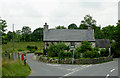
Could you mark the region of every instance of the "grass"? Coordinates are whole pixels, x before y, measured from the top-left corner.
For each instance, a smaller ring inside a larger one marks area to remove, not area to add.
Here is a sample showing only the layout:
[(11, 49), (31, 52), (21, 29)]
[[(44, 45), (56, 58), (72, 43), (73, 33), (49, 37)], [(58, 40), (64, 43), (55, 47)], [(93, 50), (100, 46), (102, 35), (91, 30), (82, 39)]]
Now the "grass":
[[(38, 48), (37, 52), (43, 49), (43, 42), (15, 42), (14, 45), (14, 49), (17, 50), (21, 50), (26, 51), (28, 49), (26, 48), (29, 44), (30, 46), (33, 45), (38, 47)], [(11, 51), (9, 50), (13, 49), (13, 43), (11, 42), (6, 43), (8, 44), (3, 44), (2, 47), (2, 52), (6, 51), (5, 50), (6, 48), (7, 51)]]
[(10, 61), (3, 61), (2, 64), (2, 74), (3, 78), (5, 76), (22, 76), (27, 77), (30, 73), (31, 70), (28, 64), (25, 66), (24, 65), (23, 61), (14, 61), (8, 60)]

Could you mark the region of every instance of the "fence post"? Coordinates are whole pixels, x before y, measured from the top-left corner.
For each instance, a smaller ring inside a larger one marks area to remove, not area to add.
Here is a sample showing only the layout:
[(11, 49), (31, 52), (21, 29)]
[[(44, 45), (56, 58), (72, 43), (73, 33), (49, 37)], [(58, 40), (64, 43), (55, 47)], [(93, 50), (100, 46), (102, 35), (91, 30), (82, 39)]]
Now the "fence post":
[(20, 56), (18, 51), (18, 59), (20, 59)]

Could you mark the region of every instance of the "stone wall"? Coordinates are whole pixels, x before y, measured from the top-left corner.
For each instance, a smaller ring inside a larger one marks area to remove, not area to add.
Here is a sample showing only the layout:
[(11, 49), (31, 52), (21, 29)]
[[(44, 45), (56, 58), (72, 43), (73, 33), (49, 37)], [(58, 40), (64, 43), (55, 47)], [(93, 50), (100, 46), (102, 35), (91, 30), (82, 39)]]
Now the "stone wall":
[[(57, 44), (59, 42), (44, 42), (44, 47), (45, 49), (50, 48), (48, 47), (52, 44)], [(75, 42), (75, 47), (77, 47), (81, 46), (81, 42)], [(65, 45), (70, 46), (70, 42), (65, 42)], [(91, 42), (92, 44), (93, 49), (95, 46), (95, 42)]]
[[(76, 59), (74, 60), (74, 64), (96, 64), (104, 62), (112, 61), (113, 60), (112, 56), (108, 56), (110, 57), (103, 57), (90, 59)], [(56, 63), (59, 64), (57, 63), (64, 64), (72, 64), (72, 58), (60, 60), (60, 62), (58, 59), (45, 57), (41, 56), (37, 56), (33, 58), (37, 58), (36, 59), (38, 61), (49, 63)], [(35, 56), (35, 55), (34, 54), (34, 56)], [(34, 60), (35, 60), (35, 59), (34, 59)]]

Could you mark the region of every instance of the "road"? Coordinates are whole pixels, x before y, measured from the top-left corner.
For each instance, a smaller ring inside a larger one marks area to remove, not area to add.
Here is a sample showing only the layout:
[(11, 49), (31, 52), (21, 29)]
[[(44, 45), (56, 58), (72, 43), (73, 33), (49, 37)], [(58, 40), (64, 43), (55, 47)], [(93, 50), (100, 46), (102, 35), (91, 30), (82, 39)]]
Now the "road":
[(64, 77), (77, 76), (92, 76), (96, 77), (103, 76), (105, 78), (110, 78), (112, 76), (118, 76), (118, 63), (117, 59), (113, 61), (105, 63), (99, 64), (83, 65), (78, 65), (62, 64), (54, 64), (46, 63), (35, 61), (32, 60), (31, 57), (32, 54), (28, 54), (27, 57), (27, 61), (30, 66), (32, 71), (31, 72), (30, 76), (58, 76), (62, 78)]

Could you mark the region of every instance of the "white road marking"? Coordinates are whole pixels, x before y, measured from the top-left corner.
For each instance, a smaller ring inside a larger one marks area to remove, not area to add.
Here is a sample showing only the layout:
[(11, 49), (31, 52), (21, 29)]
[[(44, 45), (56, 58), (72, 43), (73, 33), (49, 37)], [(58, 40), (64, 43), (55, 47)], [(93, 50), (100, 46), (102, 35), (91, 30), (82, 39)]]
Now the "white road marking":
[(107, 78), (111, 75), (107, 74), (106, 78)]
[(45, 65), (54, 66), (62, 66), (59, 64), (47, 64)]
[(112, 72), (116, 69), (113, 69), (109, 72)]
[(92, 65), (88, 65), (86, 66), (85, 66), (79, 69), (74, 70), (74, 71), (64, 75), (64, 76), (68, 76), (78, 71), (91, 66)]

